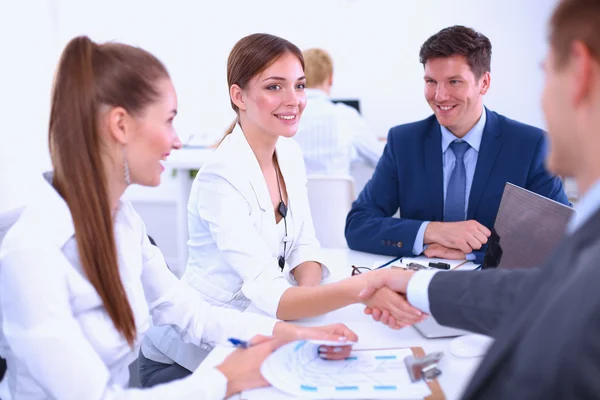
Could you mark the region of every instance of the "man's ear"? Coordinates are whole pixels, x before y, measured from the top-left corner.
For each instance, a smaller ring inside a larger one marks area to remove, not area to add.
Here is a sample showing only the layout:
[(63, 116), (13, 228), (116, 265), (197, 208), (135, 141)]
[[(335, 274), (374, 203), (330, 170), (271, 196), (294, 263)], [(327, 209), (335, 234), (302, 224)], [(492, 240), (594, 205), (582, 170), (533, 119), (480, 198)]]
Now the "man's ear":
[(491, 84), (491, 75), (489, 71), (484, 73), (480, 79), (481, 83), (481, 87), (480, 92), (481, 95), (485, 95), (489, 89)]
[(589, 96), (593, 86), (593, 74), (592, 67), (593, 59), (589, 49), (585, 44), (579, 41), (572, 42), (568, 64), (565, 68), (569, 69), (573, 73), (571, 74), (570, 97), (574, 104), (578, 104), (586, 100)]
[(237, 106), (239, 110), (245, 111), (246, 109), (245, 94), (243, 90), (241, 89), (239, 85), (235, 84), (233, 84), (230, 88), (230, 97), (233, 103)]
[(128, 141), (128, 132), (131, 128), (130, 126), (132, 122), (129, 114), (123, 107), (113, 107), (106, 113), (104, 121), (108, 129), (108, 133), (118, 144), (126, 145)]
[(328, 81), (328, 85), (331, 87), (333, 84), (333, 74), (332, 72), (329, 76)]

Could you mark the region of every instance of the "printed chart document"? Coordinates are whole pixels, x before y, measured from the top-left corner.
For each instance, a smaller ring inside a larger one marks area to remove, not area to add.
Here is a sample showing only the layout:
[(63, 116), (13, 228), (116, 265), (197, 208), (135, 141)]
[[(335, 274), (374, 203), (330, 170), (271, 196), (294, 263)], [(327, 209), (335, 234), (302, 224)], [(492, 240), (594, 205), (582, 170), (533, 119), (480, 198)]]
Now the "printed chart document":
[(265, 400), (273, 398), (332, 399), (421, 399), (430, 395), (431, 391), (425, 382), (421, 381), (415, 383), (411, 382), (403, 359), (413, 354), (410, 348), (396, 349), (354, 350), (347, 359), (334, 361), (321, 359), (318, 355), (319, 344), (308, 341), (291, 342), (280, 348), (267, 358), (261, 368), (261, 372), (267, 381), (281, 393), (273, 394), (273, 389), (259, 389), (242, 393), (241, 399), (249, 400), (260, 399)]

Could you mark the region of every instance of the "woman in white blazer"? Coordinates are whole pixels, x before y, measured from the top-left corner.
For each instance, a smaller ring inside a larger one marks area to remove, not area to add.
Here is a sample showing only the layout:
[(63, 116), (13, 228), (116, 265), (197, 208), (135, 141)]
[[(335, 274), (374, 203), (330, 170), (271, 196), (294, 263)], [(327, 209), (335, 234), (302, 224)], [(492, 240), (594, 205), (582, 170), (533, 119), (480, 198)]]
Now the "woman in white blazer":
[[(0, 249), (0, 354), (8, 360), (8, 386), (14, 399), (221, 399), (241, 390), (266, 385), (259, 371), (263, 359), (285, 341), (300, 337), (337, 339), (341, 336), (357, 339), (343, 324), (309, 331), (264, 316), (217, 308), (204, 301), (187, 283), (180, 281), (169, 271), (159, 250), (149, 242), (143, 223), (130, 204), (119, 199), (130, 183), (158, 186), (163, 168), (162, 163), (171, 150), (182, 147), (171, 124), (178, 109), (176, 95), (167, 71), (160, 61), (142, 49), (115, 43), (97, 44), (82, 36), (69, 42), (62, 54), (53, 89), (49, 138), (54, 175), (37, 198), (32, 200), (5, 238)], [(182, 340), (198, 346), (202, 343), (225, 343), (229, 336), (247, 339), (255, 334), (272, 335), (276, 338), (256, 338), (252, 348), (235, 352), (216, 368), (201, 368), (187, 378), (151, 389), (128, 389), (128, 365), (135, 359), (140, 341), (150, 324), (175, 326)]]
[[(189, 259), (182, 279), (197, 289), (205, 300), (218, 307), (258, 311), (275, 318), (290, 320), (320, 315), (360, 301), (359, 295), (368, 281), (384, 271), (376, 271), (321, 286), (320, 281), (330, 273), (322, 262), (319, 244), (315, 236), (306, 190), (306, 179), (302, 152), (293, 138), (306, 102), (304, 68), (302, 54), (296, 46), (284, 39), (266, 34), (254, 34), (239, 40), (230, 53), (227, 72), (231, 103), (238, 116), (235, 123), (207, 162), (202, 166), (193, 183), (188, 205)], [(191, 370), (210, 349), (203, 352), (182, 343), (173, 329), (166, 327), (151, 330), (142, 348), (140, 375), (144, 375), (148, 364), (158, 369), (157, 362), (173, 361)], [(421, 312), (411, 306), (397, 293), (388, 290), (379, 292), (372, 300), (404, 323), (411, 324), (423, 318)]]

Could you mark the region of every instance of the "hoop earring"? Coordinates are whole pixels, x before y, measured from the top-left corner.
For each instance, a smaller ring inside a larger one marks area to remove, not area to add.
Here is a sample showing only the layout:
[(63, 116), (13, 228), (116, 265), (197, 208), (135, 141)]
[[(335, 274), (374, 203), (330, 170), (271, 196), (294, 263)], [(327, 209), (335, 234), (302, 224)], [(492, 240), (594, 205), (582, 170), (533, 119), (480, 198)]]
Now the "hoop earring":
[(129, 167), (127, 158), (126, 149), (127, 148), (123, 147), (123, 156), (124, 174), (125, 184), (129, 186), (131, 184)]

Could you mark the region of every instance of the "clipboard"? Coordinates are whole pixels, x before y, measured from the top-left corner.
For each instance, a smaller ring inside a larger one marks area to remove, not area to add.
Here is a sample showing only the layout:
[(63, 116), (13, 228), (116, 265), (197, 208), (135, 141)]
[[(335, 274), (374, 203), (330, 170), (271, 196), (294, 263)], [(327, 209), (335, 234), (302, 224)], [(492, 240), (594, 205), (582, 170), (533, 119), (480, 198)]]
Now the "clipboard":
[[(446, 398), (440, 385), (437, 379), (432, 380), (425, 382), (432, 393), (427, 397), (423, 400), (445, 400)], [(425, 353), (422, 347), (409, 347), (415, 357), (424, 357)], [(392, 348), (370, 349), (361, 349), (353, 350), (353, 352), (367, 351), (374, 350), (392, 350), (407, 349), (403, 347), (399, 347), (397, 348)]]

